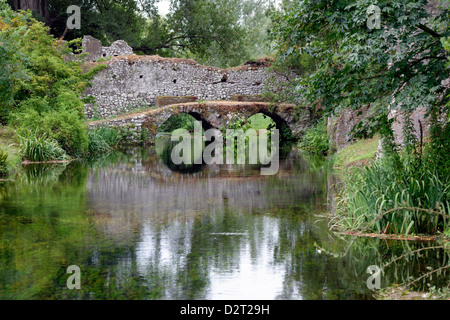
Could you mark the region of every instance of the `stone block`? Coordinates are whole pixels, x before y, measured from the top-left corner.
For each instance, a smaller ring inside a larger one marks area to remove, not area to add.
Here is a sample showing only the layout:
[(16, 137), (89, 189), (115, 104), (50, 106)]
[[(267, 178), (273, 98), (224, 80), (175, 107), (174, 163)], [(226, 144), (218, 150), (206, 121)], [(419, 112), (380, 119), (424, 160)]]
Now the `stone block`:
[(83, 37), (82, 41), (83, 53), (88, 53), (88, 56), (86, 57), (86, 61), (96, 61), (102, 57), (103, 48), (102, 45), (101, 41), (89, 35)]

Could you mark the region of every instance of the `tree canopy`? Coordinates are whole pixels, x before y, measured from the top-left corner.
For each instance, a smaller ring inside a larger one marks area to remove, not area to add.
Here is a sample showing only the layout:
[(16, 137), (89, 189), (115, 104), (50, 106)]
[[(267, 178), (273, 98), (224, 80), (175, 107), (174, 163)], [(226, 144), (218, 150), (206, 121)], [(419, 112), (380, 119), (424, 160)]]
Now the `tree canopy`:
[[(223, 67), (236, 66), (252, 58), (267, 56), (269, 49), (266, 33), (269, 23), (269, 18), (266, 14), (270, 1), (262, 0), (171, 0), (169, 13), (164, 17), (159, 14), (157, 7), (158, 0), (49, 0), (29, 1), (9, 0), (10, 4), (17, 9), (31, 9), (35, 18), (46, 23), (53, 35), (69, 40), (87, 35), (91, 35), (101, 40), (105, 46), (116, 40), (125, 40), (139, 54), (156, 54), (167, 57), (178, 56), (193, 58), (201, 62)], [(81, 7), (81, 30), (66, 30), (67, 15), (66, 10), (71, 4)]]
[[(423, 107), (430, 109), (443, 107), (448, 101), (449, 89), (440, 84), (450, 77), (449, 69), (445, 69), (449, 54), (444, 49), (440, 40), (450, 35), (449, 23), (450, 19), (448, 7), (422, 0), (412, 1), (408, 0), (382, 1), (363, 0), (349, 1), (310, 0), (283, 1), (282, 7), (273, 17), (272, 36), (276, 39), (279, 50), (288, 58), (299, 57), (305, 53), (319, 62), (318, 67), (310, 76), (298, 78), (296, 83), (298, 92), (311, 102), (320, 102), (327, 112), (338, 112), (345, 108), (357, 109), (369, 105), (383, 112), (389, 107), (410, 110)], [(380, 9), (380, 28), (368, 28), (367, 21), (372, 13), (368, 9), (375, 3)], [(434, 13), (430, 15), (430, 8), (434, 8)]]
[(55, 139), (67, 153), (73, 156), (78, 156), (86, 152), (88, 142), (84, 120), (84, 102), (80, 97), (89, 84), (98, 67), (88, 72), (83, 72), (78, 62), (65, 61), (63, 56), (70, 51), (59, 40), (48, 34), (48, 28), (42, 23), (32, 18), (30, 12), (15, 12), (6, 4), (4, 0), (0, 0), (0, 122), (12, 124), (17, 128), (19, 135), (24, 136), (29, 134), (42, 135)]

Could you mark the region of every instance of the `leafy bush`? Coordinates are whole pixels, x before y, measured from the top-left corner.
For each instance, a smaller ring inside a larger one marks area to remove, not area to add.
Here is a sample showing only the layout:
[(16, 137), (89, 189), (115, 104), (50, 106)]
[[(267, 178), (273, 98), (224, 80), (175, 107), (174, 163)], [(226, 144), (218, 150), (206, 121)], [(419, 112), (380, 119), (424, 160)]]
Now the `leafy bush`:
[(87, 153), (88, 141), (86, 129), (83, 123), (85, 117), (83, 112), (84, 102), (80, 97), (97, 71), (105, 66), (100, 66), (84, 73), (79, 62), (65, 61), (64, 57), (71, 52), (70, 45), (78, 40), (71, 41), (66, 45), (48, 33), (48, 27), (33, 18), (31, 12), (14, 11), (6, 4), (4, 0), (0, 0), (0, 42), (6, 46), (0, 48), (0, 121), (15, 127), (20, 135), (25, 135), (28, 130), (35, 131), (39, 136), (44, 135), (50, 139), (54, 139), (71, 156), (78, 157)]
[(4, 149), (0, 148), (0, 176), (5, 176), (8, 172), (8, 167), (7, 162), (8, 154)]
[(312, 154), (319, 154), (326, 155), (329, 149), (329, 139), (327, 131), (327, 125), (325, 120), (322, 120), (317, 123), (317, 125), (308, 129), (302, 137), (299, 143), (299, 148)]
[(64, 160), (68, 159), (66, 152), (59, 146), (57, 141), (53, 139), (48, 138), (44, 135), (39, 135), (30, 133), (24, 137), (20, 136), (20, 150), (23, 160), (27, 160), (33, 162), (57, 161)]
[(87, 153), (88, 143), (88, 139), (86, 126), (75, 111), (64, 110), (57, 113), (46, 113), (43, 118), (42, 128), (41, 130), (57, 141), (64, 150), (70, 155), (76, 157), (82, 156)]
[(88, 131), (88, 141), (89, 139), (88, 151), (89, 155), (93, 155), (101, 153), (107, 153), (118, 145), (122, 138), (118, 131), (114, 129), (107, 127), (103, 127)]
[(31, 129), (39, 136), (44, 135), (49, 138), (56, 140), (61, 147), (65, 150), (68, 155), (75, 157), (83, 156), (87, 153), (88, 145), (88, 138), (85, 124), (80, 118), (76, 110), (67, 110), (63, 109), (58, 112), (45, 111), (41, 113), (35, 109), (41, 108), (45, 109), (45, 102), (38, 99), (30, 99), (27, 103), (34, 103), (34, 107), (24, 107), (19, 111), (13, 113), (14, 118), (11, 118), (11, 122), (17, 129), (18, 135), (27, 135)]

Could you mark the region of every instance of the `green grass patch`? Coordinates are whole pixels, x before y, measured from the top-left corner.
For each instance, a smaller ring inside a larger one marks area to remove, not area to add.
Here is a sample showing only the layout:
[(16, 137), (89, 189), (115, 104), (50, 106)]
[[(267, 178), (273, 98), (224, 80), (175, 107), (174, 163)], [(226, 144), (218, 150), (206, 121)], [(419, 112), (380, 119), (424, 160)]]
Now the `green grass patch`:
[(360, 140), (344, 148), (335, 154), (332, 159), (334, 167), (337, 169), (341, 169), (346, 168), (350, 166), (354, 166), (363, 165), (369, 160), (373, 159), (378, 149), (379, 137), (378, 135), (373, 138), (364, 140)]
[(90, 157), (96, 156), (100, 154), (105, 155), (103, 154), (109, 153), (112, 149), (116, 148), (122, 139), (122, 136), (117, 129), (114, 128), (104, 127), (93, 129), (88, 131), (88, 140), (89, 138), (88, 152)]

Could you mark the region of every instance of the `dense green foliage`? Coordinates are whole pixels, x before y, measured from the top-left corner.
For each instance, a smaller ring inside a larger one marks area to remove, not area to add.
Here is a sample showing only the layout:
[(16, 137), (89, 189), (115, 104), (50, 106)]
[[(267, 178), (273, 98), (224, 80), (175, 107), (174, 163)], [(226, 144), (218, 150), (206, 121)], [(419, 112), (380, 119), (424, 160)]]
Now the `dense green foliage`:
[(299, 148), (308, 152), (312, 154), (319, 154), (326, 155), (329, 149), (329, 138), (327, 130), (327, 124), (326, 119), (323, 119), (314, 126), (307, 130), (302, 137), (299, 143)]
[[(105, 46), (119, 39), (125, 40), (137, 53), (154, 54), (169, 57), (177, 56), (193, 58), (202, 63), (222, 67), (237, 66), (250, 59), (266, 55), (270, 51), (266, 31), (270, 21), (266, 13), (269, 9), (270, 0), (170, 0), (170, 12), (165, 17), (160, 14), (157, 7), (159, 0), (101, 0), (44, 0), (44, 5), (48, 10), (48, 15), (39, 18), (51, 27), (51, 32), (57, 37), (65, 36), (68, 40), (82, 37), (89, 34), (101, 40)], [(78, 5), (81, 9), (81, 29), (66, 30), (66, 22), (68, 15), (65, 10), (72, 5)], [(38, 9), (33, 14), (38, 17)]]
[(55, 140), (66, 151), (68, 155), (75, 157), (80, 157), (86, 154), (88, 146), (88, 139), (86, 127), (81, 116), (75, 111), (68, 109), (57, 110), (57, 112), (48, 112), (40, 113), (33, 108), (26, 108), (14, 113), (11, 123), (16, 126), (20, 136), (28, 133), (30, 127), (38, 135), (45, 135), (50, 138)]
[[(374, 2), (367, 0), (349, 1), (305, 0), (284, 1), (280, 10), (274, 13), (271, 32), (286, 67), (293, 64), (299, 66), (300, 74), (293, 77), (289, 90), (304, 102), (319, 106), (326, 115), (337, 115), (344, 109), (357, 110), (364, 106), (371, 106), (372, 117), (353, 130), (356, 136), (368, 138), (380, 131), (383, 141), (383, 157), (368, 167), (348, 178), (341, 192), (341, 201), (338, 210), (338, 225), (344, 228), (376, 232), (401, 233), (441, 233), (448, 224), (443, 215), (449, 215), (449, 143), (450, 135), (448, 121), (449, 88), (440, 84), (450, 77), (448, 66), (448, 44), (450, 13), (449, 8), (441, 6), (433, 15), (429, 15), (428, 1), (379, 1), (375, 3), (381, 10), (380, 28), (369, 28), (368, 21), (373, 13), (368, 9)], [(432, 120), (432, 126), (427, 144), (416, 140), (408, 115), (416, 109), (426, 107)], [(404, 131), (405, 139), (403, 149), (395, 145), (388, 113), (393, 109), (404, 111), (406, 115)], [(301, 144), (307, 146), (320, 136), (318, 130), (311, 130)], [(314, 67), (305, 72), (300, 71), (306, 54), (314, 61)]]
[(368, 0), (330, 2), (326, 0), (296, 1), (283, 2), (283, 8), (274, 17), (273, 35), (278, 39), (278, 49), (287, 56), (300, 56), (306, 53), (321, 63), (318, 69), (308, 77), (297, 78), (299, 93), (312, 103), (319, 101), (328, 112), (338, 112), (344, 108), (356, 109), (369, 104), (383, 112), (389, 105), (393, 108), (408, 108), (412, 110), (419, 107), (429, 108), (443, 106), (448, 100), (448, 89), (441, 87), (441, 81), (449, 78), (449, 72), (445, 67), (448, 55), (441, 46), (441, 37), (449, 35), (449, 9), (442, 10), (436, 17), (430, 17), (425, 9), (426, 1), (380, 1), (376, 3), (381, 9), (381, 28), (370, 30), (366, 24), (369, 17), (368, 9), (372, 2)]
[(341, 227), (373, 232), (411, 234), (435, 234), (439, 232), (443, 232), (450, 227), (450, 180), (448, 155), (450, 154), (450, 124), (435, 124), (432, 129), (432, 140), (423, 147), (412, 132), (410, 124), (405, 126), (405, 147), (400, 151), (392, 149), (393, 142), (384, 142), (385, 153), (382, 158), (375, 162), (370, 166), (353, 174), (346, 182), (341, 193), (341, 199), (338, 209), (338, 223)]
[(364, 169), (353, 174), (346, 182), (341, 194), (338, 209), (339, 226), (346, 230), (357, 230), (368, 232), (405, 234), (436, 234), (443, 231), (449, 227), (450, 215), (449, 188), (443, 182), (436, 173), (428, 170), (424, 167), (414, 175), (409, 175), (411, 169), (406, 165), (407, 159), (402, 159), (402, 171), (394, 170), (391, 161), (379, 161)]
[(12, 11), (5, 1), (0, 0), (0, 39), (4, 45), (0, 51), (3, 58), (1, 63), (5, 63), (9, 67), (0, 69), (0, 78), (1, 90), (3, 98), (0, 102), (0, 118), (2, 122), (14, 126), (20, 135), (24, 136), (30, 131), (40, 136), (44, 135), (54, 140), (71, 156), (79, 157), (87, 152), (88, 144), (88, 139), (84, 122), (84, 104), (80, 97), (96, 70), (84, 73), (77, 62), (64, 61), (64, 55), (70, 51), (52, 36), (47, 34), (49, 29), (42, 23), (32, 18), (30, 13)]

